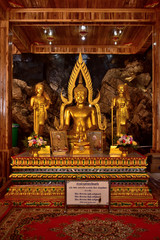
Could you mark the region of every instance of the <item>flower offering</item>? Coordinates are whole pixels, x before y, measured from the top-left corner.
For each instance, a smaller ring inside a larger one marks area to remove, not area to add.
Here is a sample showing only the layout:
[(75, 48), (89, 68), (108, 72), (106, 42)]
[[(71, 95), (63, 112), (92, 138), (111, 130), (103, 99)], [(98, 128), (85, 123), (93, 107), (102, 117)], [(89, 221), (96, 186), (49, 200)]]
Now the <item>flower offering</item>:
[(27, 148), (40, 148), (38, 149), (42, 148), (46, 148), (45, 147), (47, 143), (48, 142), (44, 140), (43, 137), (36, 135), (38, 134), (33, 133), (32, 135), (27, 138), (26, 138), (24, 143)]
[(120, 146), (127, 147), (131, 147), (135, 148), (137, 146), (137, 142), (134, 141), (132, 136), (130, 135), (124, 135), (120, 137), (117, 142), (119, 148)]

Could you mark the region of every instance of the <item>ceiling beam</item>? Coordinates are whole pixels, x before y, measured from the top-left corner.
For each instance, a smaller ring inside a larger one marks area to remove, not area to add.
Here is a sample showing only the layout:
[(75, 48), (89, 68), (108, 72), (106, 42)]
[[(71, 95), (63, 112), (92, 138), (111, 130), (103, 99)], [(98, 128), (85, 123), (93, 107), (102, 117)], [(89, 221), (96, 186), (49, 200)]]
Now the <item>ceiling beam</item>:
[[(33, 27), (54, 27), (66, 27), (79, 26), (80, 24), (81, 23), (69, 22), (64, 22), (66, 23), (60, 22), (45, 23), (43, 22), (36, 23), (30, 22), (18, 22), (14, 23), (14, 26), (19, 26), (28, 27), (32, 26)], [(104, 22), (89, 22), (88, 21), (87, 26), (93, 26), (97, 27), (104, 26), (109, 27), (109, 26), (113, 27), (124, 26), (149, 26), (153, 25), (153, 24), (149, 22), (145, 23), (141, 22), (135, 23), (134, 22), (128, 23), (120, 23)]]
[(117, 46), (116, 47), (112, 45), (110, 46), (94, 45), (96, 46), (88, 45), (90, 46), (74, 45), (55, 45), (57, 46), (51, 45), (32, 45), (31, 48), (31, 52), (37, 54), (73, 54), (81, 52), (81, 53), (92, 54), (133, 54), (131, 53), (135, 52), (135, 47)]
[(22, 8), (18, 9), (11, 9), (9, 12), (9, 21), (12, 22), (48, 22), (46, 23), (53, 22), (72, 22), (85, 23), (92, 22), (92, 23), (96, 22), (101, 23), (99, 22), (104, 22), (127, 23), (125, 24), (132, 23), (141, 23), (139, 22), (148, 23), (152, 23), (156, 21), (155, 16), (155, 10), (151, 9), (94, 9), (84, 8), (86, 9), (79, 8), (73, 9), (75, 8), (60, 8), (62, 9), (54, 8)]
[(152, 30), (148, 29), (146, 29), (143, 35), (143, 37), (140, 41), (139, 39), (139, 43), (138, 43), (136, 48), (135, 46), (135, 50), (134, 54), (138, 53), (143, 47), (147, 41), (150, 36), (151, 36), (152, 32)]
[[(17, 27), (15, 28), (13, 28), (12, 31), (14, 35), (14, 37), (16, 37), (18, 41), (22, 44), (26, 51), (30, 52), (31, 50), (30, 43), (27, 37), (24, 33), (21, 28)], [(19, 47), (17, 46), (16, 46), (17, 48)]]

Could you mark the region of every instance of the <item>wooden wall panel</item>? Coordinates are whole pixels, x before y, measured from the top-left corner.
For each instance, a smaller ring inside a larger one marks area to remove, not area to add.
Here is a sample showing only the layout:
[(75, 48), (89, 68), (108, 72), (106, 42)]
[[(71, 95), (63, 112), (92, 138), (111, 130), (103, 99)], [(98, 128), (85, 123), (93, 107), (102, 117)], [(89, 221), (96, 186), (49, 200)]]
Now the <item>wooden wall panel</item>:
[(93, 8), (89, 9), (85, 8), (49, 8), (18, 8), (16, 9), (11, 9), (9, 13), (9, 18), (10, 22), (32, 22), (30, 23), (37, 22), (71, 22), (69, 21), (76, 22), (84, 22), (82, 23), (89, 22), (116, 22), (120, 23), (120, 22), (124, 23), (128, 22), (132, 23), (137, 22), (143, 22), (148, 23), (155, 22), (155, 17), (154, 10), (150, 9), (115, 9), (97, 9)]
[(9, 22), (7, 21), (0, 21), (0, 159), (1, 173), (0, 171), (1, 176), (8, 178), (9, 173), (10, 155), (12, 148), (12, 110), (11, 106), (12, 92), (12, 69), (11, 40), (12, 36), (9, 32)]
[(152, 134), (152, 151), (155, 152), (160, 152), (160, 13), (157, 13), (157, 20), (155, 26), (153, 27), (152, 48), (152, 60), (153, 67), (152, 65), (153, 71), (152, 75), (153, 79), (152, 83), (153, 83), (152, 87), (153, 97), (153, 101), (152, 112), (153, 120), (152, 127), (153, 125)]

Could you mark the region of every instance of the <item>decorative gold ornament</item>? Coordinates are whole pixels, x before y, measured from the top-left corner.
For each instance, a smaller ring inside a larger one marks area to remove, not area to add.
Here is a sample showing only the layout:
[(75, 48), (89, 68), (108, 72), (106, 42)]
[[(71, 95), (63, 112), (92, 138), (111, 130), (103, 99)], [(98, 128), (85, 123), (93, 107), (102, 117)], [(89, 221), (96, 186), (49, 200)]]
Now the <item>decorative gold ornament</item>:
[(22, 180), (26, 179), (33, 180), (40, 180), (38, 179), (45, 180), (67, 180), (74, 179), (83, 180), (83, 179), (90, 180), (97, 179), (105, 180), (109, 179), (114, 180), (130, 180), (132, 179), (133, 181), (138, 180), (148, 180), (149, 178), (150, 177), (146, 174), (140, 173), (111, 173), (105, 174), (101, 173), (97, 174), (91, 173), (69, 173), (65, 173), (61, 172), (63, 173), (51, 173), (53, 174), (47, 173), (12, 173), (10, 176), (11, 179), (16, 180)]
[(54, 168), (65, 168), (74, 167), (79, 168), (84, 167), (93, 168), (119, 168), (117, 169), (124, 168), (130, 168), (137, 169), (135, 168), (144, 169), (147, 167), (147, 157), (139, 155), (140, 156), (134, 157), (135, 156), (125, 157), (127, 158), (123, 159), (120, 157), (115, 157), (101, 156), (97, 157), (91, 156), (89, 157), (85, 156), (85, 157), (81, 156), (77, 157), (68, 156), (44, 157), (39, 157), (35, 159), (34, 157), (29, 157), (25, 156), (25, 157), (16, 156), (12, 157), (12, 164), (11, 162), (12, 169), (21, 168), (27, 168), (25, 167), (34, 168), (38, 167), (45, 168), (51, 167)]

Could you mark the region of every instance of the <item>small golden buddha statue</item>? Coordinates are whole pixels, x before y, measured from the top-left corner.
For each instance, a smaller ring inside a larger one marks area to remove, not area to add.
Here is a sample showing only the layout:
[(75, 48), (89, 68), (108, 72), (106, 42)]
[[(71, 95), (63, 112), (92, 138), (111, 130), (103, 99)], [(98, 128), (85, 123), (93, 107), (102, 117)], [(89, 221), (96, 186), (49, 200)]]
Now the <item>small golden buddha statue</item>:
[[(116, 117), (117, 131), (116, 135), (119, 137), (120, 137), (125, 134), (127, 134), (127, 121), (129, 118), (128, 108), (130, 103), (130, 98), (127, 91), (127, 85), (125, 84), (121, 84), (119, 85), (118, 86), (118, 96), (112, 99), (111, 109), (114, 109), (112, 108), (116, 107)], [(113, 126), (113, 123), (112, 124)]]
[(39, 135), (43, 135), (43, 130), (45, 121), (47, 118), (47, 110), (49, 107), (51, 103), (51, 101), (48, 95), (44, 90), (44, 85), (41, 83), (37, 83), (35, 87), (36, 96), (31, 97), (30, 104), (34, 111), (34, 132)]
[[(71, 125), (71, 118), (73, 121), (73, 125), (71, 131), (68, 130), (70, 142), (73, 147), (71, 150), (71, 154), (91, 154), (90, 148), (90, 144), (87, 140), (87, 131), (98, 130), (102, 131), (106, 129), (106, 121), (105, 116), (103, 122), (101, 122), (101, 115), (100, 108), (98, 102), (100, 98), (100, 92), (94, 100), (92, 99), (93, 95), (93, 91), (91, 79), (90, 75), (86, 66), (83, 61), (81, 52), (77, 61), (74, 67), (69, 80), (68, 87), (68, 99), (64, 97), (61, 92), (62, 103), (60, 111), (60, 124), (55, 117), (54, 125), (57, 130), (64, 130), (68, 129)], [(76, 104), (77, 105), (73, 106), (73, 94)], [(76, 87), (76, 80), (79, 75), (79, 81)], [(85, 86), (83, 84), (83, 80), (84, 78)], [(88, 96), (88, 102), (86, 100)], [(83, 79), (82, 78), (83, 75)]]

